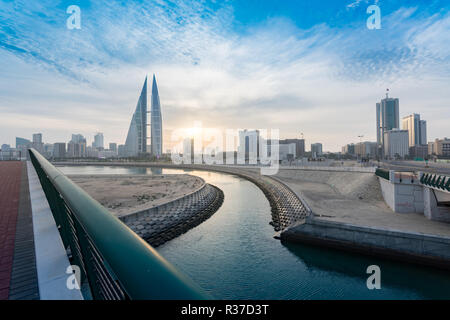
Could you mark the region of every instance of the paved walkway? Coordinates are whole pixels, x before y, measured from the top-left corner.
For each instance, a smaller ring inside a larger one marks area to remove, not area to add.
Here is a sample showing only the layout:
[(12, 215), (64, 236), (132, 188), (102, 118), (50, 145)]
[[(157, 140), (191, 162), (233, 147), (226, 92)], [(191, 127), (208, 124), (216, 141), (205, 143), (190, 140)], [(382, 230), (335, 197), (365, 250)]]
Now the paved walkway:
[(1, 161), (0, 164), (0, 300), (11, 299), (39, 299), (35, 262), (33, 232), (31, 217), (31, 210), (29, 197), (27, 171), (25, 162), (13, 161)]

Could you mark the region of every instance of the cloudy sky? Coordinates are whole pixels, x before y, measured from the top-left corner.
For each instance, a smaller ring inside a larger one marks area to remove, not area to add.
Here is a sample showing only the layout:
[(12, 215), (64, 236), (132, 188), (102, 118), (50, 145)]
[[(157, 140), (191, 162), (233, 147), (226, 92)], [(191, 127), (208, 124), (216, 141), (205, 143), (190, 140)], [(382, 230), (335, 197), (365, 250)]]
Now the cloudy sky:
[[(428, 122), (428, 140), (450, 136), (450, 1), (341, 0), (311, 1), (292, 0), (118, 1), (12, 1), (0, 0), (0, 143), (15, 145), (15, 136), (30, 138), (32, 133), (43, 132), (45, 142), (69, 141), (71, 133), (82, 133), (91, 141), (96, 131), (104, 132), (105, 142), (124, 143), (130, 120), (146, 75), (156, 74), (160, 93), (166, 146), (169, 146), (170, 131), (178, 127), (192, 127), (195, 121), (201, 121), (204, 127), (231, 128), (279, 128), (282, 138), (298, 137), (303, 133), (307, 143), (322, 142), (326, 151), (339, 151), (343, 144), (359, 141), (357, 135), (364, 135), (364, 140), (375, 140), (375, 103), (383, 97), (387, 87), (392, 96), (400, 98), (400, 117), (415, 112)], [(370, 15), (366, 11), (370, 4), (377, 4), (381, 11), (381, 29), (368, 30), (366, 21)], [(81, 10), (81, 29), (67, 29), (68, 5), (78, 5)]]

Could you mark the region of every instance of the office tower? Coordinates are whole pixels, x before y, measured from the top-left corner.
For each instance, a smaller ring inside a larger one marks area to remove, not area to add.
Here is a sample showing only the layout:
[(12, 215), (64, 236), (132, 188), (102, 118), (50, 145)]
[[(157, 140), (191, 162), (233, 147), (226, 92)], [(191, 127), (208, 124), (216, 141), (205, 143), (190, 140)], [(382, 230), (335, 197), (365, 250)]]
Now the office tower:
[(399, 158), (403, 158), (409, 154), (409, 136), (407, 130), (394, 129), (384, 132), (384, 156), (392, 159)]
[(420, 145), (426, 145), (427, 143), (427, 124), (425, 120), (420, 120), (419, 122), (420, 136), (420, 140), (419, 138)]
[(371, 158), (376, 157), (377, 151), (377, 144), (378, 143), (374, 142), (364, 141), (366, 142), (361, 142), (356, 144), (354, 147), (354, 153), (359, 157), (366, 157)]
[(420, 120), (420, 114), (412, 114), (402, 118), (402, 129), (408, 131), (409, 139), (409, 145), (410, 147), (418, 145), (427, 145), (426, 137), (427, 136), (426, 129), (426, 120)]
[(322, 155), (323, 153), (322, 144), (320, 143), (313, 143), (315, 144), (311, 144), (311, 155), (314, 159), (315, 158)]
[(81, 157), (86, 157), (87, 155), (86, 140), (84, 136), (80, 134), (72, 134), (72, 139), (67, 145), (67, 151), (66, 156), (76, 158)]
[(147, 77), (146, 77), (138, 100), (137, 105), (130, 124), (125, 144), (125, 154), (130, 157), (137, 156), (142, 153), (147, 152), (147, 89)]
[(348, 144), (342, 147), (342, 153), (344, 154), (355, 155), (355, 146), (352, 142), (352, 144)]
[(278, 141), (280, 145), (288, 144), (292, 144), (292, 143), (296, 145), (295, 150), (295, 158), (300, 158), (304, 156), (305, 150), (305, 140), (303, 139), (283, 139)]
[(103, 149), (104, 147), (104, 140), (103, 133), (98, 132), (94, 137), (94, 140), (93, 147), (99, 149)]
[(32, 135), (33, 140), (32, 141), (31, 147), (38, 151), (39, 153), (44, 154), (44, 145), (42, 141), (42, 135), (41, 133), (37, 133)]
[(152, 91), (151, 102), (151, 154), (159, 158), (162, 154), (163, 143), (162, 126), (162, 119), (160, 102), (158, 90), (155, 75), (153, 75)]
[[(388, 93), (386, 93), (386, 98), (381, 100), (382, 101), (376, 104), (376, 124), (377, 138), (377, 142), (379, 153), (384, 152), (384, 142), (385, 132), (399, 127), (399, 98), (389, 98)], [(379, 155), (382, 156), (382, 154)]]
[(256, 164), (260, 156), (260, 134), (259, 130), (248, 130), (246, 129), (242, 131), (239, 131), (239, 144), (238, 151), (241, 157), (244, 157), (245, 161), (249, 163)]
[(18, 137), (16, 137), (16, 148), (19, 148), (20, 146), (24, 146), (26, 147), (30, 145), (31, 145), (31, 141), (30, 140)]
[(53, 148), (53, 157), (56, 158), (64, 158), (66, 155), (66, 143), (60, 142), (62, 143), (54, 143)]
[(34, 134), (32, 135), (33, 139), (33, 143), (40, 143), (38, 144), (42, 143), (42, 133), (36, 133), (38, 134)]
[(109, 150), (115, 152), (117, 155), (118, 150), (117, 149), (117, 143), (109, 143)]

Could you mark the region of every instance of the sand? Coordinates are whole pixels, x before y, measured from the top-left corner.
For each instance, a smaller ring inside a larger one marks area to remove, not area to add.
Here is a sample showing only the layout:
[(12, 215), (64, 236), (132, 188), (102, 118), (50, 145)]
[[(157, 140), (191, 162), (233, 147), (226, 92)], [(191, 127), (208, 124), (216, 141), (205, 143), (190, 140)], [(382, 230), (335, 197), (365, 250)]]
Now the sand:
[(153, 206), (160, 205), (192, 192), (201, 187), (204, 183), (202, 179), (198, 177), (186, 174), (165, 175), (72, 175), (68, 177), (82, 188), (92, 197), (100, 203), (112, 213), (117, 216), (122, 216), (134, 212), (144, 210)]

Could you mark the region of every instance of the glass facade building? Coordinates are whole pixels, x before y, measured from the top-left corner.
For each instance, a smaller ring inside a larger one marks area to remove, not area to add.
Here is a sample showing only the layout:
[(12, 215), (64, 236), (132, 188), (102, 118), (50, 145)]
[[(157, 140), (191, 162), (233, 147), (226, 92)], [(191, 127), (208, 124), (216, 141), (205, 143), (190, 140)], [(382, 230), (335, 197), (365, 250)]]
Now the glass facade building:
[(162, 128), (162, 119), (160, 102), (158, 90), (155, 75), (153, 75), (152, 91), (151, 102), (151, 154), (159, 158), (162, 154), (163, 141)]
[(376, 104), (377, 138), (378, 149), (383, 152), (385, 143), (384, 142), (385, 132), (390, 130), (399, 128), (399, 98), (389, 98), (387, 95), (386, 98), (381, 100), (382, 101)]
[(147, 143), (146, 145), (147, 137), (147, 77), (146, 77), (135, 111), (132, 117), (125, 144), (125, 155), (129, 157), (138, 156), (139, 154), (147, 152)]

